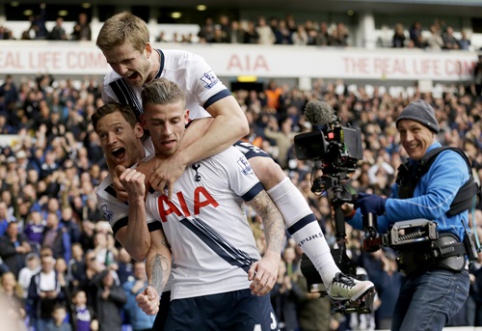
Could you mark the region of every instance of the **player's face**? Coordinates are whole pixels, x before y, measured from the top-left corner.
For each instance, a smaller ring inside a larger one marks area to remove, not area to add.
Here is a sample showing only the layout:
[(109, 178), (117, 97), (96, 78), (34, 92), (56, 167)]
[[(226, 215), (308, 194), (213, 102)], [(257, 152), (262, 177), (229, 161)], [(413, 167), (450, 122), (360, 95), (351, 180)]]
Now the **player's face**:
[(126, 42), (109, 50), (102, 51), (106, 59), (106, 60), (115, 72), (122, 76), (131, 85), (141, 87), (148, 79), (151, 66), (149, 59), (153, 50), (148, 43), (142, 53), (135, 49), (129, 42)]
[(143, 136), (143, 130), (139, 122), (132, 128), (120, 112), (117, 111), (105, 116), (97, 122), (97, 130), (100, 140), (102, 149), (106, 158), (110, 160), (111, 164), (118, 165), (122, 165), (128, 167), (140, 161), (143, 157), (143, 153), (144, 149), (140, 138)]
[(435, 138), (433, 132), (425, 126), (420, 123), (416, 121), (410, 120), (401, 120), (398, 124), (398, 130), (400, 133), (401, 142), (404, 148), (411, 159), (416, 160), (420, 160), (426, 152), (429, 147), (433, 142)]
[(178, 101), (174, 103), (164, 105), (144, 104), (144, 125), (147, 130), (149, 130), (157, 155), (167, 157), (172, 155), (178, 150), (180, 142), (184, 134), (185, 128), (188, 122), (189, 110), (185, 110), (183, 101)]

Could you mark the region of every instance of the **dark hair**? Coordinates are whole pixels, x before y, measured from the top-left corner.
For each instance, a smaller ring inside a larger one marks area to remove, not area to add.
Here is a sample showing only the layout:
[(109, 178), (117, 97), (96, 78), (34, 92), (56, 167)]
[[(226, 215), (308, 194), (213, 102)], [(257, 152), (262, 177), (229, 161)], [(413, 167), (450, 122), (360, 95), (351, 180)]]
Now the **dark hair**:
[(125, 120), (130, 124), (133, 129), (138, 122), (138, 120), (135, 113), (133, 108), (128, 105), (124, 105), (116, 103), (108, 103), (100, 107), (99, 107), (91, 117), (94, 129), (97, 133), (97, 125), (100, 120), (106, 116), (113, 113), (117, 111), (121, 113)]

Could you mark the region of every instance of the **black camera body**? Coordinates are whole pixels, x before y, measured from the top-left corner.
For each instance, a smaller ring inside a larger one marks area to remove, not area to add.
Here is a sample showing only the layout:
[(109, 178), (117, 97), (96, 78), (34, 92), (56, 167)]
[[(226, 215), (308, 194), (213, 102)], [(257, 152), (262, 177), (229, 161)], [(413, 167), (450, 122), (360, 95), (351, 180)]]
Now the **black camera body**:
[(361, 136), (361, 132), (359, 128), (342, 127), (336, 123), (324, 131), (318, 130), (306, 133), (299, 134), (295, 136), (294, 141), (296, 155), (299, 160), (321, 160), (324, 164), (324, 173), (335, 173), (342, 169), (347, 169), (355, 171), (357, 166), (357, 162), (363, 158), (363, 154)]
[[(299, 160), (314, 160), (313, 174), (318, 170), (322, 170), (323, 174), (319, 177), (313, 179), (311, 190), (316, 193), (326, 192), (331, 205), (335, 212), (335, 233), (337, 241), (337, 247), (331, 250), (334, 259), (341, 271), (358, 279), (365, 279), (366, 275), (356, 275), (356, 265), (351, 261), (346, 252), (345, 242), (346, 240), (344, 215), (341, 209), (341, 205), (347, 202), (353, 202), (355, 198), (349, 190), (342, 185), (341, 181), (348, 178), (348, 174), (356, 171), (359, 162), (363, 157), (361, 130), (357, 128), (341, 126), (335, 116), (323, 115), (323, 119), (333, 117), (333, 122), (325, 124), (323, 129), (319, 129), (311, 132), (298, 134), (294, 139), (294, 144), (296, 156)], [(360, 302), (347, 302), (337, 307), (337, 311), (344, 312), (370, 313), (373, 309), (373, 293)], [(304, 254), (301, 263), (301, 271), (307, 280), (308, 286), (315, 284), (323, 284), (318, 272), (308, 258)]]

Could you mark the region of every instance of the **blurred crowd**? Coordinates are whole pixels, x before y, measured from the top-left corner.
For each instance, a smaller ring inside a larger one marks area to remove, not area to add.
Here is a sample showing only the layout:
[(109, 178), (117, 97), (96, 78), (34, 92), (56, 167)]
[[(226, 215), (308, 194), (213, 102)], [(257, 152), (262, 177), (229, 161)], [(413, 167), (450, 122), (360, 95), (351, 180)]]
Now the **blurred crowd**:
[[(236, 44), (293, 45), (334, 46), (340, 47), (349, 46), (355, 46), (350, 39), (350, 29), (345, 23), (320, 21), (313, 18), (302, 22), (298, 20), (291, 14), (287, 14), (284, 18), (259, 16), (256, 20), (232, 20), (226, 15), (221, 15), (216, 19), (208, 15), (204, 23), (199, 26), (198, 34), (174, 32), (167, 36), (165, 31), (155, 32), (155, 42), (192, 43), (232, 43)], [(383, 27), (377, 41), (377, 47), (410, 48), (437, 50), (473, 50), (478, 48), (472, 44), (470, 36), (465, 30), (455, 32), (458, 38), (454, 36), (454, 27), (447, 25), (444, 20), (435, 19), (432, 25), (424, 27), (420, 22), (416, 21), (406, 29), (403, 24), (399, 23), (389, 27)], [(90, 19), (86, 13), (80, 12), (71, 32), (66, 30), (62, 16), (57, 17), (54, 25), (49, 31), (46, 26), (46, 4), (41, 4), (38, 12), (30, 16), (25, 29), (20, 35), (14, 35), (8, 26), (0, 26), (0, 40), (8, 39), (31, 40), (92, 40), (92, 33), (90, 23)], [(385, 30), (394, 31), (392, 36), (386, 35)]]
[(424, 30), (420, 22), (416, 21), (410, 26), (408, 31), (406, 31), (403, 25), (399, 23), (395, 25), (392, 41), (392, 48), (411, 48), (426, 49), (435, 51), (444, 50), (472, 50), (472, 43), (466, 31), (462, 30), (459, 38), (454, 37), (454, 27), (447, 25), (443, 20), (436, 19), (432, 25), (430, 26), (426, 35), (423, 34)]
[[(68, 80), (57, 80), (48, 74), (33, 78), (25, 77), (18, 84), (8, 75), (0, 87), (0, 135), (16, 135), (13, 144), (1, 146), (0, 161), (0, 290), (12, 306), (8, 313), (18, 320), (19, 326), (47, 330), (142, 330), (151, 328), (152, 318), (142, 313), (135, 303), (135, 296), (146, 284), (144, 263), (134, 262), (128, 254), (115, 240), (109, 225), (97, 207), (94, 189), (108, 173), (98, 137), (94, 132), (90, 117), (101, 104), (102, 83), (95, 79), (85, 79), (79, 86)], [(298, 133), (312, 130), (313, 126), (303, 115), (304, 105), (311, 100), (325, 100), (336, 110), (342, 124), (361, 128), (363, 136), (364, 158), (348, 183), (354, 190), (389, 195), (397, 168), (407, 158), (400, 146), (394, 120), (404, 106), (414, 99), (423, 98), (435, 107), (441, 130), (438, 137), (442, 144), (461, 147), (466, 151), (480, 177), (482, 173), (482, 99), (476, 86), (446, 85), (440, 93), (423, 93), (417, 88), (393, 96), (383, 87), (349, 89), (343, 81), (325, 82), (321, 79), (314, 82), (309, 92), (271, 81), (260, 91), (237, 90), (233, 93), (246, 114), (252, 130), (245, 140), (266, 151), (279, 163), (306, 198), (331, 244), (335, 242), (332, 212), (327, 197), (316, 195), (311, 191), (313, 178), (310, 161), (297, 161), (293, 151), (293, 137)], [(371, 330), (389, 325), (401, 278), (393, 252), (385, 249), (372, 254), (361, 251), (363, 234), (347, 227), (347, 237), (350, 256), (357, 265), (360, 273), (365, 273), (376, 285), (378, 296), (375, 303), (376, 312), (366, 315), (334, 313), (333, 307), (327, 298), (320, 299), (315, 287), (309, 286), (300, 271), (301, 250), (288, 237), (282, 256), (277, 284), (271, 293), (272, 303), (284, 330)], [(471, 267), (472, 291), (466, 306), (450, 325), (482, 325), (482, 253)], [(260, 252), (264, 251), (265, 243), (260, 218), (249, 208), (247, 212)], [(474, 213), (476, 226), (482, 239), (482, 212), (479, 205)]]

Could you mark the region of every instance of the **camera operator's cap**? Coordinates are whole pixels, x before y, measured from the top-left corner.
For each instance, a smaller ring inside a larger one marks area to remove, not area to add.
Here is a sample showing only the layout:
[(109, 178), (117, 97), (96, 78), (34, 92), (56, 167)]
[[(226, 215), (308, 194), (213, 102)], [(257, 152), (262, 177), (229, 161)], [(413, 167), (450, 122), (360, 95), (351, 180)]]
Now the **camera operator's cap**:
[(439, 131), (439, 126), (432, 106), (423, 100), (418, 100), (411, 103), (406, 107), (402, 111), (396, 121), (397, 129), (398, 127), (398, 122), (405, 119), (417, 121), (427, 127), (433, 132), (438, 133)]

